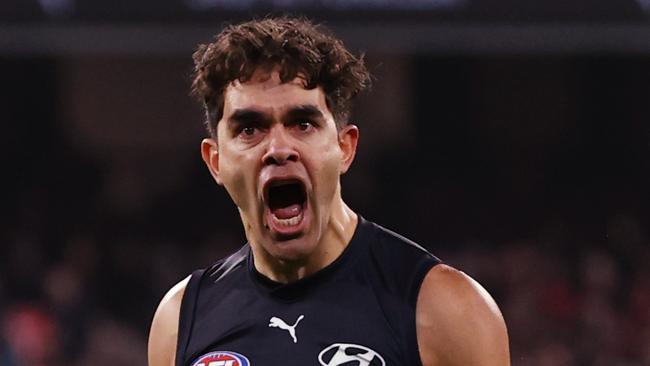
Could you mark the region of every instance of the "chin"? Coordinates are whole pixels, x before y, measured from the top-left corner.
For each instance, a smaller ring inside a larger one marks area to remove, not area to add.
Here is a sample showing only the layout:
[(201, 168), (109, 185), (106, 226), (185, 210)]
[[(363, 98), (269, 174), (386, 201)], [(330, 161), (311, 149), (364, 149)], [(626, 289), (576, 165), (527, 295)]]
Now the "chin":
[(267, 251), (274, 259), (287, 262), (300, 262), (304, 261), (314, 252), (315, 248), (313, 241), (308, 240), (308, 238), (304, 236), (293, 238), (278, 238), (270, 241), (269, 245), (265, 246)]

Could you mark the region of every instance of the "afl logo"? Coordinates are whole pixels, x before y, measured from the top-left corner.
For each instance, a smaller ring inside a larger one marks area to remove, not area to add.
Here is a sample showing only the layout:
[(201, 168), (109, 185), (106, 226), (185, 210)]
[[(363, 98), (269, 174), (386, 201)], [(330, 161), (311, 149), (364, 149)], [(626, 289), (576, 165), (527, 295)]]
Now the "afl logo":
[(250, 366), (249, 360), (244, 356), (240, 354), (234, 352), (222, 351), (218, 351), (209, 353), (198, 358), (191, 366)]
[(382, 356), (368, 347), (354, 344), (335, 343), (321, 351), (318, 357), (321, 366), (337, 366), (341, 365), (360, 366), (386, 366), (385, 362)]

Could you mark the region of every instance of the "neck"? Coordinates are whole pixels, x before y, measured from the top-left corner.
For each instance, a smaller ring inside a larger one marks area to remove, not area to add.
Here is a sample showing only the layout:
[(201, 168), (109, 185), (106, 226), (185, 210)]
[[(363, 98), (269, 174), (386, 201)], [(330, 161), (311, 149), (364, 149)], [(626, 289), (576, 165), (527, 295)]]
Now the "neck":
[(314, 251), (305, 258), (294, 261), (288, 261), (275, 258), (263, 251), (253, 249), (256, 270), (270, 279), (277, 282), (284, 283), (294, 282), (321, 270), (336, 260), (343, 252), (351, 240), (357, 225), (358, 219), (357, 214), (344, 203), (342, 199), (338, 199), (336, 204), (332, 207), (329, 219), (325, 224), (323, 232)]

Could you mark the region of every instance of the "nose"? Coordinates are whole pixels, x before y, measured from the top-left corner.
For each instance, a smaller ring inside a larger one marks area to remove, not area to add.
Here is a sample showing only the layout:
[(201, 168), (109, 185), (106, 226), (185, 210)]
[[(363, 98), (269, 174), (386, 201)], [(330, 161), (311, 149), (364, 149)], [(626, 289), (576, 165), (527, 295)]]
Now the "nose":
[(263, 163), (266, 165), (283, 165), (290, 161), (295, 162), (299, 160), (299, 155), (285, 129), (285, 126), (279, 124), (272, 127), (269, 132), (267, 150), (263, 157)]

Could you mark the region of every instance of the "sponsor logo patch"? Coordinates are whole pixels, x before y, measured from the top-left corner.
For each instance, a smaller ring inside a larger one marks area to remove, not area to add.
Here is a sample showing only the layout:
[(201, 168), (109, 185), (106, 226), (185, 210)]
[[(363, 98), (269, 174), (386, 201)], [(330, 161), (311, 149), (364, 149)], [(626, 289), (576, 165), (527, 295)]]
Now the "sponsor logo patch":
[(355, 344), (335, 343), (322, 350), (318, 357), (321, 366), (337, 366), (341, 365), (360, 366), (384, 366), (386, 365), (383, 357), (373, 350), (367, 347)]
[(209, 353), (198, 358), (191, 366), (250, 366), (249, 360), (244, 356), (240, 354), (235, 352), (223, 351), (218, 351)]

